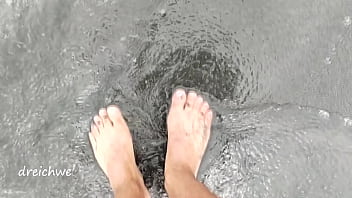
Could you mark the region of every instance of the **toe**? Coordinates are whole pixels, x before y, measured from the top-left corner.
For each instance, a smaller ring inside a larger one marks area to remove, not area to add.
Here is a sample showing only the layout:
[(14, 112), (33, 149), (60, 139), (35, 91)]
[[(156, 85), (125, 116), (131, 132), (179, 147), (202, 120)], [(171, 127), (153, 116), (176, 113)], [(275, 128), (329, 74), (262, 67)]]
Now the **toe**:
[(201, 107), (203, 103), (203, 98), (200, 96), (198, 96), (194, 105), (194, 109), (199, 112)]
[(99, 131), (103, 129), (104, 125), (104, 124), (101, 118), (99, 117), (101, 116), (96, 115), (95, 117), (94, 115), (93, 121), (94, 119), (94, 123), (97, 128)]
[(104, 125), (104, 127), (106, 127), (110, 125), (111, 127), (112, 123), (110, 119), (109, 118), (109, 117), (107, 113), (107, 110), (105, 108), (101, 108), (99, 111), (99, 115), (101, 118)]
[(211, 110), (208, 110), (205, 115), (205, 126), (206, 128), (204, 132), (204, 136), (206, 144), (205, 146), (205, 148), (208, 142), (210, 137), (211, 127), (212, 120), (213, 114)]
[(107, 113), (113, 125), (117, 125), (118, 122), (122, 120), (123, 120), (123, 118), (121, 112), (117, 106), (115, 105), (111, 105), (107, 107)]
[(206, 112), (205, 117), (205, 123), (208, 128), (210, 128), (212, 121), (213, 114), (211, 110), (210, 109)]
[(191, 91), (190, 91), (187, 96), (186, 106), (185, 109), (188, 110), (192, 110), (194, 108), (194, 104), (195, 104), (197, 98), (197, 94), (195, 92)]
[(96, 147), (97, 145), (96, 140), (93, 134), (92, 133), (88, 133), (88, 135), (91, 145), (93, 149), (94, 155), (96, 152)]
[(203, 102), (202, 107), (201, 105), (200, 109), (201, 112), (204, 116), (205, 114), (208, 110), (209, 108), (209, 104), (207, 102)]
[(172, 98), (172, 102), (171, 107), (174, 109), (183, 110), (184, 106), (185, 106), (186, 98), (186, 94), (184, 90), (182, 89), (177, 89), (174, 93)]
[(91, 133), (95, 139), (96, 138), (100, 135), (100, 132), (96, 125), (93, 123), (91, 125)]

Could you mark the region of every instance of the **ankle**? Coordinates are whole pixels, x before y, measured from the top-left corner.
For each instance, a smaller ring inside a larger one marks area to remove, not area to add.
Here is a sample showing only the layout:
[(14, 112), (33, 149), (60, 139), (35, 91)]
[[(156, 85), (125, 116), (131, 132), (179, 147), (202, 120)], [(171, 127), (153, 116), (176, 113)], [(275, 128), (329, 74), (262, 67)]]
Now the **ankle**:
[(196, 178), (190, 167), (180, 165), (179, 166), (169, 167), (171, 166), (165, 167), (165, 173), (164, 171), (165, 179), (165, 188), (166, 190), (173, 186), (178, 186), (179, 183), (183, 183), (186, 180), (196, 180)]
[[(114, 187), (112, 184), (112, 191), (113, 191), (115, 195), (124, 194), (125, 194), (126, 191), (129, 191), (133, 193), (127, 193), (129, 194), (134, 194), (143, 195), (143, 198), (145, 197), (145, 198), (149, 197), (149, 194), (144, 184), (144, 182), (142, 178), (131, 178), (129, 179), (124, 181), (124, 182), (117, 185), (115, 183)], [(122, 193), (123, 192), (125, 193)]]

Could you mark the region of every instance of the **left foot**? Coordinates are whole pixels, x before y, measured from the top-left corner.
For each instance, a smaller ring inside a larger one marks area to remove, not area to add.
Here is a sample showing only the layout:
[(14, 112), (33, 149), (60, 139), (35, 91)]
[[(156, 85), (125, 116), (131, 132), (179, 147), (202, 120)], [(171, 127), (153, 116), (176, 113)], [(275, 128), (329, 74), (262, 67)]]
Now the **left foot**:
[(121, 112), (117, 106), (111, 105), (107, 109), (103, 108), (99, 110), (99, 115), (94, 116), (94, 123), (91, 124), (91, 132), (89, 133), (89, 137), (96, 160), (108, 178), (113, 190), (117, 191), (122, 188), (131, 188), (131, 184), (135, 184), (138, 189), (142, 189), (143, 193), (146, 193), (146, 189), (140, 172), (135, 162), (132, 139), (130, 132), (126, 123), (122, 116)]

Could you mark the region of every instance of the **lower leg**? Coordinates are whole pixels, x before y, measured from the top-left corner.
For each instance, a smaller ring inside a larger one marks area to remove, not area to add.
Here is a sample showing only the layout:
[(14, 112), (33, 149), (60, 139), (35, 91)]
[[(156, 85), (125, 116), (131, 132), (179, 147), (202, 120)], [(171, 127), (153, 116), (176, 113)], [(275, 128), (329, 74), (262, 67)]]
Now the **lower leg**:
[[(111, 187), (115, 197), (129, 198), (130, 197), (137, 198), (135, 197), (142, 198), (150, 198), (149, 193), (146, 188), (141, 174), (137, 167), (138, 166), (133, 166), (127, 167), (122, 169), (117, 166), (114, 167), (109, 170), (113, 170), (108, 172), (108, 176)], [(125, 170), (122, 174), (120, 170)]]
[(200, 182), (196, 180), (196, 179), (193, 173), (189, 170), (181, 168), (176, 168), (178, 169), (169, 169), (167, 173), (165, 173), (165, 187), (168, 194), (170, 198), (186, 198), (190, 197), (195, 198), (216, 198), (216, 196), (208, 190), (206, 186)]
[(89, 133), (89, 137), (95, 157), (99, 165), (108, 178), (115, 197), (132, 198), (146, 198), (150, 197), (148, 192), (145, 186), (140, 172), (135, 162), (135, 158), (133, 150), (132, 138), (129, 130), (119, 110), (116, 106), (110, 106), (106, 109), (104, 108), (99, 111), (99, 115), (94, 116), (94, 122), (91, 126), (91, 133)]
[(121, 184), (118, 186), (112, 187), (115, 197), (128, 198), (150, 198), (149, 193), (145, 187), (143, 181), (134, 180), (136, 181), (134, 181), (130, 180), (132, 181), (127, 181), (122, 184)]
[(187, 96), (184, 90), (177, 90), (173, 96), (170, 110), (167, 121), (168, 133), (168, 141), (165, 168), (165, 188), (170, 198), (181, 198), (185, 197), (200, 198), (212, 198), (217, 196), (212, 193), (200, 182), (196, 180), (196, 176), (210, 136), (212, 113), (207, 102), (204, 102), (202, 97), (191, 91)]

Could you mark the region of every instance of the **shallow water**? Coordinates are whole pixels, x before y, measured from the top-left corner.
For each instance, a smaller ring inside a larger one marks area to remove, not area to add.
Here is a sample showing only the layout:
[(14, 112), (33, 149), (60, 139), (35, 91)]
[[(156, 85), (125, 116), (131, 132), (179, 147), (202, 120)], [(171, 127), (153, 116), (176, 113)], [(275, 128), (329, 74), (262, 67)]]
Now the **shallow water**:
[[(113, 103), (120, 104), (133, 134), (137, 162), (154, 197), (164, 196), (162, 175), (166, 141), (165, 119), (172, 90), (178, 86), (196, 90), (208, 99), (217, 115), (214, 121), (213, 134), (199, 177), (211, 189), (222, 197), (350, 197), (352, 152), (351, 122), (352, 110), (351, 94), (352, 58), (352, 4), (349, 0), (333, 2), (324, 0), (308, 1), (196, 1), (70, 1), (0, 1), (0, 129), (0, 197), (111, 197), (111, 192), (106, 179), (94, 160), (87, 138), (88, 127), (92, 117), (100, 107)], [(44, 167), (73, 168), (75, 173), (70, 177), (18, 177), (18, 171), (24, 166), (34, 168)]]

